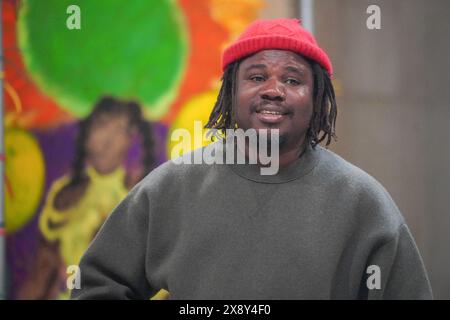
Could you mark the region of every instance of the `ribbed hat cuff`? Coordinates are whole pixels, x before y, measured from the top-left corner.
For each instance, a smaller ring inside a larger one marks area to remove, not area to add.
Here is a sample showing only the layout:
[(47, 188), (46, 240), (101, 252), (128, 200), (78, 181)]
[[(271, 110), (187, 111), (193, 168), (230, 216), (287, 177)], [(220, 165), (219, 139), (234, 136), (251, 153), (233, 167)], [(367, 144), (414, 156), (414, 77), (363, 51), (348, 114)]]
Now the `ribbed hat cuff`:
[(262, 50), (279, 49), (292, 51), (317, 62), (326, 69), (330, 76), (332, 76), (332, 66), (325, 52), (315, 44), (311, 44), (305, 41), (301, 41), (294, 38), (276, 35), (264, 35), (260, 36), (257, 36), (236, 42), (225, 50), (222, 57), (222, 70), (224, 71), (227, 65), (233, 62)]

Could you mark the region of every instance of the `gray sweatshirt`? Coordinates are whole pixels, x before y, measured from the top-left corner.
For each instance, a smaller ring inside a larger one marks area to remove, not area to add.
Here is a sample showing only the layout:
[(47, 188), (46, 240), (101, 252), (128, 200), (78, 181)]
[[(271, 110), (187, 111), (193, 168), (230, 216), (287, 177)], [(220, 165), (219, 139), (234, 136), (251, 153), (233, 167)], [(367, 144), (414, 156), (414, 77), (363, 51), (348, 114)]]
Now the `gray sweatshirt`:
[(330, 151), (318, 146), (313, 150), (310, 146), (297, 161), (272, 176), (261, 175), (257, 165), (243, 164), (179, 164), (169, 161), (154, 170), (141, 181), (113, 211), (80, 261), (81, 289), (72, 290), (72, 299), (147, 299), (162, 288), (169, 290), (171, 299), (432, 299), (432, 293), (423, 262), (405, 221), (389, 194), (374, 178)]

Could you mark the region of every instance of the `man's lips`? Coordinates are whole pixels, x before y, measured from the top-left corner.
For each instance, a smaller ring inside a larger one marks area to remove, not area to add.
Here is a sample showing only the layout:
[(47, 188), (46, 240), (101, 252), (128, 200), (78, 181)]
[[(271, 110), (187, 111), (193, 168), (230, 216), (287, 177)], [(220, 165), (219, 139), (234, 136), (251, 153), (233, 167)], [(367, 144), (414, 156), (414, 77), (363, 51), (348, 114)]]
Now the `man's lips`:
[(270, 124), (278, 123), (282, 121), (288, 116), (290, 112), (289, 112), (284, 108), (280, 106), (275, 105), (265, 104), (266, 105), (259, 106), (255, 111), (257, 117), (261, 122), (266, 123), (272, 123)]

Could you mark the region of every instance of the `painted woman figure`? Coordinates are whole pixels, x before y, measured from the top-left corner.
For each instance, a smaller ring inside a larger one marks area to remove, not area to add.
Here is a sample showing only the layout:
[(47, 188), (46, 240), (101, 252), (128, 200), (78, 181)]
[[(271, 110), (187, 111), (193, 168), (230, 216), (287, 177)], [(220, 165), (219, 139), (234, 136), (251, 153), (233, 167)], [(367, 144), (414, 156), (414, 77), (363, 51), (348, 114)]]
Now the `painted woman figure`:
[[(76, 151), (71, 173), (62, 177), (54, 182), (49, 191), (39, 222), (39, 228), (42, 234), (36, 259), (36, 269), (20, 291), (21, 298), (42, 299), (65, 298), (67, 293), (65, 279), (67, 278), (66, 267), (77, 264), (98, 230), (113, 208), (122, 200), (133, 186), (154, 167), (153, 143), (150, 123), (144, 119), (139, 105), (132, 101), (125, 101), (107, 96), (99, 100), (88, 117), (80, 121), (76, 145)], [(139, 168), (127, 171), (124, 164), (135, 134), (139, 134), (142, 149)]]

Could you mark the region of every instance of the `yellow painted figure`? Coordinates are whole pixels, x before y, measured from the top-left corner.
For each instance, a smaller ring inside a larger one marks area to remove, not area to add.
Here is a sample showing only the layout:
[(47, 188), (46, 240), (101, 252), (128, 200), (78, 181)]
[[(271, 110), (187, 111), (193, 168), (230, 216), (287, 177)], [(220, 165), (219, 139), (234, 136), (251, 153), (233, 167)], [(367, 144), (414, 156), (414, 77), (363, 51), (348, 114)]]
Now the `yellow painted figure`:
[[(66, 267), (79, 264), (81, 257), (111, 211), (126, 195), (133, 186), (154, 167), (153, 146), (150, 123), (143, 118), (140, 106), (133, 101), (124, 101), (111, 97), (103, 97), (97, 103), (88, 117), (80, 121), (76, 142), (75, 160), (73, 160), (70, 173), (56, 180), (51, 186), (39, 220), (40, 237), (34, 263), (28, 277), (18, 292), (18, 299), (51, 299), (68, 297)], [(136, 134), (140, 135), (141, 147), (140, 165), (136, 169), (127, 171), (124, 165), (128, 151)]]
[(61, 258), (66, 266), (73, 265), (77, 265), (82, 255), (85, 251), (96, 233), (113, 208), (125, 197), (128, 191), (124, 183), (125, 171), (121, 166), (108, 174), (99, 174), (94, 167), (89, 167), (85, 170), (90, 181), (84, 196), (74, 205), (62, 211), (57, 210), (53, 205), (55, 200), (55, 196), (70, 180), (70, 176), (65, 176), (54, 182), (48, 194), (47, 200), (40, 219), (39, 224), (40, 229), (45, 238), (49, 241), (59, 241)]

